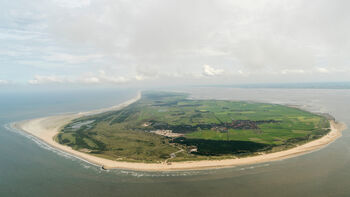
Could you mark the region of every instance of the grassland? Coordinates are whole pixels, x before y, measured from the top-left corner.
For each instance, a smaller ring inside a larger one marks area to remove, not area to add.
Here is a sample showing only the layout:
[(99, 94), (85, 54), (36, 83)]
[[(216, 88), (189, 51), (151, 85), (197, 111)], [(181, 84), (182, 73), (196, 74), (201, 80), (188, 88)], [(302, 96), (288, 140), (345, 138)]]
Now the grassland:
[[(140, 100), (118, 111), (112, 111), (76, 119), (62, 129), (55, 139), (60, 143), (70, 146), (74, 149), (101, 157), (116, 160), (142, 162), (159, 162), (227, 158), (247, 156), (261, 152), (272, 152), (290, 148), (295, 146), (321, 137), (329, 131), (329, 122), (325, 117), (295, 108), (273, 104), (216, 100), (193, 100), (187, 99), (187, 95), (182, 93), (156, 92), (144, 92)], [(172, 134), (158, 135), (156, 131), (161, 131)]]

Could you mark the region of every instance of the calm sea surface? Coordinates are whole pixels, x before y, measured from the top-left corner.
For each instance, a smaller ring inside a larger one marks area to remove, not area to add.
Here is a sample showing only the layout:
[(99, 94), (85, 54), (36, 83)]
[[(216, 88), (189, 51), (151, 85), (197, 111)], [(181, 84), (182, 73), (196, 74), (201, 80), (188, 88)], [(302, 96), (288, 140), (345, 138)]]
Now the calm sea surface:
[[(32, 137), (9, 128), (8, 124), (15, 121), (69, 112), (79, 112), (111, 106), (135, 97), (137, 90), (96, 90), (94, 91), (77, 91), (34, 93), (0, 93), (0, 196), (92, 196), (318, 196), (350, 196), (350, 134), (349, 130), (344, 131), (342, 138), (323, 149), (306, 155), (281, 161), (223, 169), (198, 171), (170, 172), (141, 172), (122, 170), (103, 171), (98, 167), (53, 149)], [(331, 114), (338, 120), (350, 125), (350, 90), (284, 89), (242, 89), (220, 88), (193, 88), (181, 90), (193, 93), (191, 97), (198, 98), (240, 100), (246, 100), (298, 105), (305, 109), (316, 112), (326, 112)]]

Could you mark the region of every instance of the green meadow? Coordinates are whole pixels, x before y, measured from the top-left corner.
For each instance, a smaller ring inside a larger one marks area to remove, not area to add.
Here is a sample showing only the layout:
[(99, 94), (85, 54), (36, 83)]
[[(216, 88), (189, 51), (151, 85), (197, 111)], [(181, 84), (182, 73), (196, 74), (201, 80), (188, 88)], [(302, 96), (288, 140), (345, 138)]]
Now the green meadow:
[[(107, 112), (77, 119), (65, 126), (57, 136), (56, 140), (61, 143), (83, 152), (114, 160), (141, 162), (151, 162), (176, 161), (210, 159), (241, 157), (257, 154), (261, 152), (272, 152), (290, 148), (303, 143), (319, 138), (329, 132), (329, 122), (325, 117), (295, 108), (275, 104), (259, 103), (239, 101), (211, 100), (195, 100), (187, 99), (188, 94), (167, 92), (143, 92), (140, 100), (120, 110)], [(177, 135), (173, 136), (160, 135), (154, 131), (166, 131)]]

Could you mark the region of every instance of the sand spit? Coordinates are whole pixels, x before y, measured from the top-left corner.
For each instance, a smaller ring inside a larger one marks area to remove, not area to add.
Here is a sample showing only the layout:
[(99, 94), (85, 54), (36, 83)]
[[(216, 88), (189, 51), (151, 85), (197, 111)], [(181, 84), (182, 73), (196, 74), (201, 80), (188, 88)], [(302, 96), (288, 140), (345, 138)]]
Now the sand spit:
[(346, 129), (346, 124), (336, 122), (332, 120), (330, 121), (331, 131), (326, 135), (321, 138), (293, 148), (283, 151), (236, 159), (212, 160), (165, 163), (139, 163), (116, 161), (106, 159), (98, 157), (85, 153), (74, 150), (70, 147), (62, 145), (53, 140), (63, 126), (67, 124), (74, 119), (87, 115), (95, 114), (111, 110), (116, 110), (126, 106), (140, 99), (141, 95), (139, 94), (138, 96), (120, 105), (109, 108), (76, 114), (72, 114), (47, 117), (24, 121), (12, 124), (12, 127), (26, 132), (40, 139), (49, 145), (95, 164), (101, 166), (105, 169), (117, 168), (141, 171), (165, 171), (188, 170), (209, 169), (261, 163), (285, 159), (308, 153), (320, 149), (333, 142), (342, 135), (342, 131)]

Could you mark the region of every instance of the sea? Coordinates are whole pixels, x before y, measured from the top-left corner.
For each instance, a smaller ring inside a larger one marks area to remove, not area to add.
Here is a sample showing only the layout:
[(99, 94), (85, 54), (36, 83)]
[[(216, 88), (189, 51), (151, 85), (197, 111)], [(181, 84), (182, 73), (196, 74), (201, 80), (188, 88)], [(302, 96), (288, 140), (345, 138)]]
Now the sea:
[[(305, 155), (278, 161), (219, 169), (186, 171), (168, 172), (146, 172), (118, 169), (104, 170), (100, 167), (53, 148), (34, 137), (10, 127), (11, 123), (18, 121), (47, 116), (75, 112), (82, 112), (112, 106), (128, 100), (136, 96), (138, 89), (89, 89), (75, 90), (43, 91), (16, 91), (0, 92), (0, 197), (31, 196), (35, 197), (60, 196), (119, 196), (149, 196), (153, 197), (174, 196), (281, 196), (308, 196), (312, 197), (335, 196), (350, 196), (350, 133), (348, 129), (343, 132), (343, 136), (323, 149)], [(188, 87), (176, 88), (172, 87), (163, 90), (189, 92), (190, 98), (203, 99), (241, 100), (292, 105), (314, 112), (328, 113), (335, 117), (337, 121), (350, 125), (350, 89), (344, 89), (251, 88), (213, 87)]]

